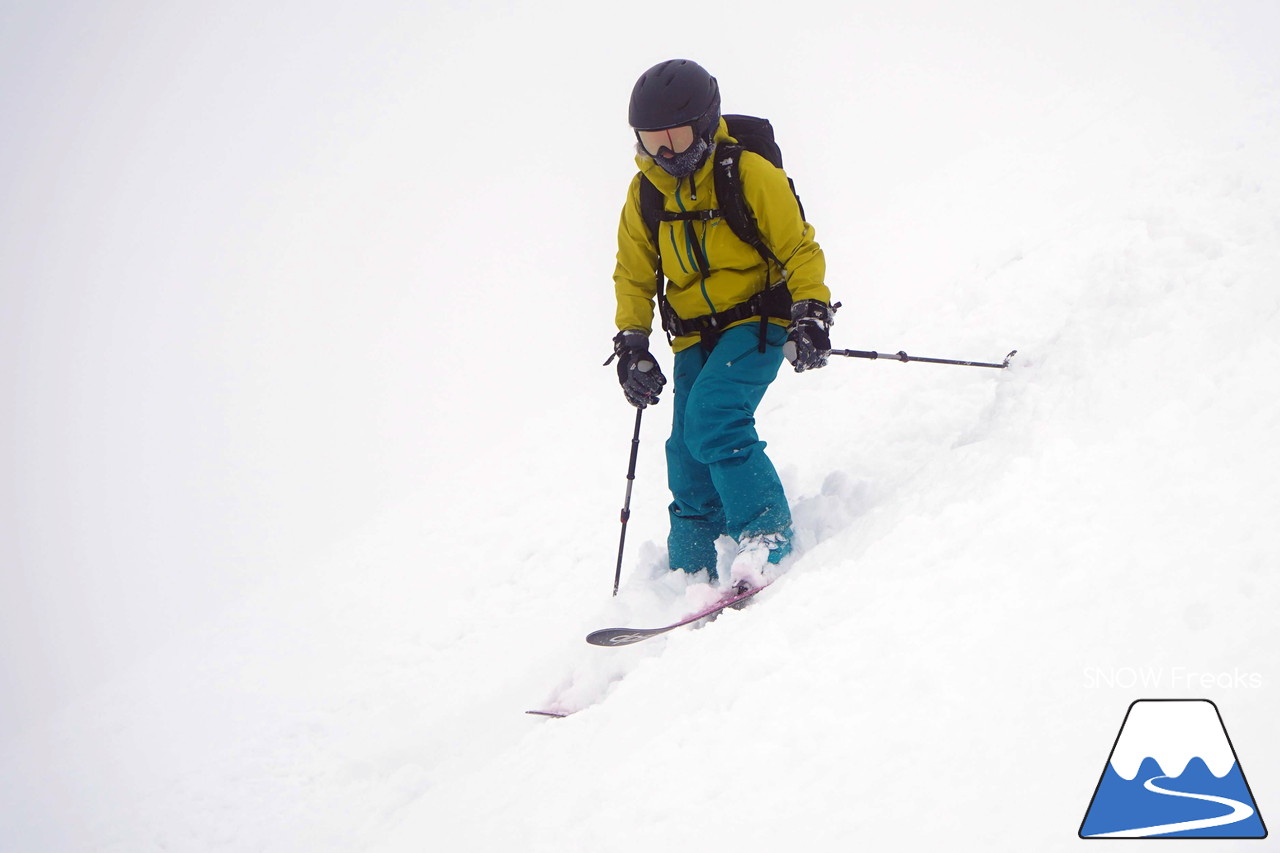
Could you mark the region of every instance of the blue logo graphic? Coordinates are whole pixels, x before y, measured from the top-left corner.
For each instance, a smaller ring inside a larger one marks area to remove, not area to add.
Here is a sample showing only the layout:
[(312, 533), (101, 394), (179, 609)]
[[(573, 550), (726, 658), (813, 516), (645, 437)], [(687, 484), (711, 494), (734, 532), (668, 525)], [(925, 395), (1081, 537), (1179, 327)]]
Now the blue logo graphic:
[(1215, 703), (1208, 700), (1138, 700), (1131, 704), (1080, 829), (1080, 838), (1265, 838), (1268, 834)]

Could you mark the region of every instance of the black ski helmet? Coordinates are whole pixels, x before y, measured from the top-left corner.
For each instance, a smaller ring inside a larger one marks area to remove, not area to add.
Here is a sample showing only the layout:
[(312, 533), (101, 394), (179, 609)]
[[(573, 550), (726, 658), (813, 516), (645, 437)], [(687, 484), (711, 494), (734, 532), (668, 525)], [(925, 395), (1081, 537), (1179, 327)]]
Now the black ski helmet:
[(717, 81), (701, 66), (691, 60), (675, 59), (657, 64), (642, 74), (634, 86), (629, 105), (629, 123), (634, 130), (660, 130), (688, 124), (694, 127), (695, 136), (711, 142), (720, 119), (720, 96)]

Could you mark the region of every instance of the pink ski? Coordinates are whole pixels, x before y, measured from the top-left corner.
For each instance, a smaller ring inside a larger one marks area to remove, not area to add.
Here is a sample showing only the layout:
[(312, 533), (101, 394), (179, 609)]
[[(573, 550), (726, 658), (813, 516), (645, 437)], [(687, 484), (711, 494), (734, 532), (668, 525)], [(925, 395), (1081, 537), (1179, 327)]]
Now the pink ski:
[(627, 645), (642, 641), (713, 616), (725, 609), (739, 605), (766, 588), (769, 584), (764, 585), (739, 592), (731, 592), (711, 605), (670, 625), (656, 628), (613, 628), (597, 630), (586, 636), (587, 642), (594, 645), (610, 647)]

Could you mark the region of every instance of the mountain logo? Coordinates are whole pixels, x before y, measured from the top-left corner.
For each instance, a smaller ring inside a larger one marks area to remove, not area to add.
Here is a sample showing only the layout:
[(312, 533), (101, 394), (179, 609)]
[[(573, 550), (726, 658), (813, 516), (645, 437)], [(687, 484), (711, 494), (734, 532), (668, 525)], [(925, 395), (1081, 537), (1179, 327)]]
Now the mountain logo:
[(1131, 703), (1078, 833), (1082, 839), (1111, 838), (1265, 838), (1268, 834), (1216, 704), (1206, 699), (1143, 699)]

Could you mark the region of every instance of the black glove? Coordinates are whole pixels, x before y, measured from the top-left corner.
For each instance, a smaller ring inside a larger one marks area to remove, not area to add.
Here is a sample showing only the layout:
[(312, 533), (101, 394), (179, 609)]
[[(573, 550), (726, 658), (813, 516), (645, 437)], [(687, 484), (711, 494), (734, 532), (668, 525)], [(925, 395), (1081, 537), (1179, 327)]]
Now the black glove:
[(660, 369), (654, 356), (648, 351), (648, 334), (639, 330), (623, 330), (614, 337), (614, 353), (618, 360), (617, 370), (620, 383), (628, 402), (640, 409), (659, 402), (658, 395), (667, 381)]
[(798, 301), (792, 304), (791, 321), (783, 350), (785, 358), (792, 364), (797, 373), (826, 366), (831, 349), (829, 328), (834, 319), (832, 309), (825, 302), (810, 299)]

